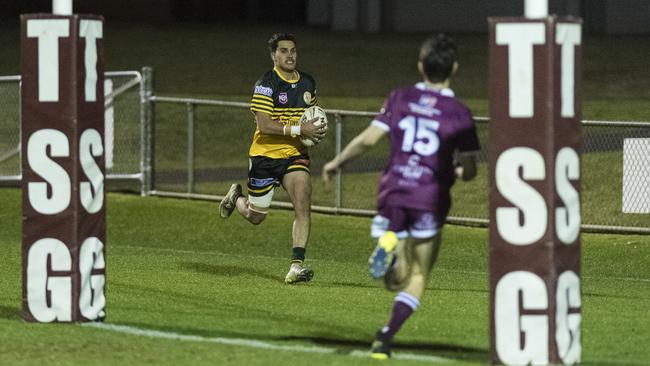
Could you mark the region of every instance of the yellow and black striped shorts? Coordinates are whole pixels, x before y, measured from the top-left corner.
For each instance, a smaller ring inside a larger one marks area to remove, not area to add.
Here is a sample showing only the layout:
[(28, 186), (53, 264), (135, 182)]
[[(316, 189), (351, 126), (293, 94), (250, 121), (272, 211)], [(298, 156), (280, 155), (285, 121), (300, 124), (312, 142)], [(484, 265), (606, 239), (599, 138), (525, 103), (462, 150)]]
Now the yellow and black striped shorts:
[(309, 156), (304, 155), (290, 157), (285, 159), (276, 159), (263, 156), (254, 156), (250, 157), (250, 164), (249, 177), (247, 186), (249, 195), (256, 196), (263, 196), (267, 193), (274, 187), (280, 185), (284, 176), (289, 173), (295, 171), (304, 171), (308, 173), (310, 164)]

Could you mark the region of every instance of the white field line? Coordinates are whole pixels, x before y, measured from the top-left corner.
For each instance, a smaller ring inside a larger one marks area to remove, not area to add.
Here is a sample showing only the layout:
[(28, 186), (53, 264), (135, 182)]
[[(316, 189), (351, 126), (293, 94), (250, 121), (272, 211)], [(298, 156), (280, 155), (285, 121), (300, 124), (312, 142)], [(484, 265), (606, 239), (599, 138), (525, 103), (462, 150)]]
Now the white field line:
[[(115, 248), (120, 249), (132, 249), (141, 250), (158, 251), (174, 253), (198, 255), (203, 256), (232, 256), (234, 255), (221, 253), (214, 251), (197, 251), (167, 248), (161, 248), (138, 246), (121, 245)], [(586, 278), (600, 280), (610, 280), (634, 282), (650, 282), (650, 278), (626, 277), (598, 276), (584, 276), (583, 274), (582, 278)], [(452, 270), (441, 268), (434, 268), (434, 271), (438, 271), (452, 273), (456, 273), (486, 276), (488, 272), (478, 271)], [(269, 256), (247, 255), (246, 257), (273, 258)]]
[[(338, 354), (337, 350), (333, 348), (314, 346), (288, 345), (282, 345), (258, 340), (250, 339), (215, 337), (206, 337), (170, 332), (166, 332), (122, 325), (103, 323), (83, 323), (82, 326), (133, 335), (147, 337), (183, 341), (215, 343), (224, 345), (245, 347), (278, 351), (285, 351), (326, 354)], [(394, 359), (412, 360), (435, 363), (445, 362), (449, 362), (454, 360), (439, 357), (406, 353), (400, 353), (393, 354)], [(366, 351), (355, 350), (347, 354), (350, 356), (363, 358), (369, 357), (369, 353)]]

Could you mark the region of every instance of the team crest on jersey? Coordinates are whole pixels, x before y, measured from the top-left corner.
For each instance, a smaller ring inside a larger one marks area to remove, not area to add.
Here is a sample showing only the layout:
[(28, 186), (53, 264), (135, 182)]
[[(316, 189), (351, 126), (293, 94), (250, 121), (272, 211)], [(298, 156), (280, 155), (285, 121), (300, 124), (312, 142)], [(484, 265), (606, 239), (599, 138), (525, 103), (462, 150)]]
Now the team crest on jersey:
[(268, 87), (265, 87), (261, 85), (259, 85), (255, 87), (254, 93), (257, 94), (261, 94), (270, 97), (272, 96), (273, 92), (272, 88)]
[(312, 100), (312, 96), (310, 92), (309, 91), (305, 91), (303, 95), (303, 98), (306, 104), (308, 105), (310, 104)]
[(286, 104), (288, 101), (288, 96), (286, 92), (281, 92), (283, 93), (279, 93), (279, 102), (282, 104)]

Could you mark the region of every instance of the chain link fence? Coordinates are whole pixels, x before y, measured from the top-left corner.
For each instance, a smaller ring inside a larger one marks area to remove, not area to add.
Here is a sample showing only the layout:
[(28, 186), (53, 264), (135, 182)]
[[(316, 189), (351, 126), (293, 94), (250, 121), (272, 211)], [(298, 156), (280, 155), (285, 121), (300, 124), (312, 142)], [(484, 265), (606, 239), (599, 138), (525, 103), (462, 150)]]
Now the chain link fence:
[(21, 174), (20, 159), (20, 76), (4, 76), (0, 78), (0, 183), (13, 181), (19, 179)]
[[(140, 190), (143, 178), (141, 162), (143, 153), (141, 118), (140, 87), (142, 79), (141, 73), (136, 71), (125, 71), (123, 72), (107, 72), (105, 78), (107, 82), (105, 86), (108, 93), (105, 99), (106, 113), (106, 136), (107, 156), (112, 156), (107, 162), (107, 173), (110, 189)], [(20, 76), (1, 76), (0, 81), (0, 184), (9, 185), (19, 185), (21, 177), (20, 136)]]
[[(650, 123), (632, 122), (620, 122), (616, 123), (601, 121), (583, 121), (583, 148), (581, 173), (582, 179), (582, 220), (587, 228), (598, 229), (598, 225), (634, 227), (650, 229), (650, 215), (623, 213), (624, 143), (626, 139), (633, 138), (650, 139)], [(650, 176), (640, 178), (638, 182), (650, 181)], [(643, 163), (643, 157), (637, 156), (637, 163)], [(647, 190), (647, 187), (636, 187), (641, 190)], [(646, 156), (645, 163), (649, 162)], [(639, 170), (640, 174), (644, 170)]]
[[(107, 73), (107, 78), (113, 82), (113, 98), (107, 98), (107, 107), (114, 115), (113, 164), (108, 170), (108, 189), (127, 189), (155, 195), (215, 200), (220, 200), (234, 181), (246, 185), (248, 166), (248, 150), (255, 127), (248, 103), (154, 96), (150, 69), (145, 67), (142, 72)], [(581, 182), (583, 231), (613, 231), (633, 233), (650, 233), (650, 216), (640, 213), (623, 213), (624, 141), (628, 139), (650, 139), (650, 122), (583, 121)], [(368, 125), (376, 113), (326, 109), (330, 124), (329, 137), (311, 149), (314, 211), (322, 212), (363, 215), (374, 215), (377, 182), (386, 160), (388, 144), (379, 144), (358, 159), (349, 163), (330, 186), (323, 185), (319, 178), (323, 164), (334, 157), (346, 144)], [(19, 77), (0, 77), (0, 184), (20, 182), (20, 152)], [(454, 202), (449, 220), (454, 223), (484, 225), (488, 223), (488, 147), (487, 118), (477, 119), (477, 129), (482, 148), (478, 158), (478, 175), (474, 181), (457, 183), (453, 188)], [(650, 168), (644, 165), (632, 186), (638, 191), (647, 192)], [(276, 189), (273, 206), (291, 207), (289, 198), (283, 189)], [(626, 164), (632, 167), (649, 163), (642, 157), (627, 156)]]
[[(221, 199), (232, 183), (237, 182), (245, 186), (248, 167), (248, 150), (256, 124), (246, 103), (153, 96), (156, 120), (155, 145), (155, 195), (194, 198)], [(650, 219), (647, 215), (622, 213), (623, 142), (629, 138), (650, 138), (650, 122), (583, 121), (582, 190), (582, 209), (583, 229), (587, 231), (605, 231), (650, 232)], [(368, 125), (376, 113), (338, 110), (326, 110), (330, 124), (329, 137), (310, 150), (313, 190), (313, 203), (315, 211), (365, 215), (374, 215), (377, 182), (386, 162), (388, 144), (379, 144), (358, 159), (349, 163), (331, 186), (324, 186), (319, 179), (322, 166), (353, 138)], [(488, 221), (488, 160), (487, 155), (488, 137), (487, 118), (477, 119), (477, 130), (481, 145), (478, 161), (478, 175), (474, 181), (457, 183), (453, 188), (454, 202), (449, 220), (456, 223), (486, 225)], [(290, 207), (290, 199), (282, 189), (277, 189), (273, 199), (276, 206)]]
[(623, 150), (624, 152), (623, 175), (623, 213), (646, 214), (650, 214), (650, 138), (630, 138), (624, 140)]

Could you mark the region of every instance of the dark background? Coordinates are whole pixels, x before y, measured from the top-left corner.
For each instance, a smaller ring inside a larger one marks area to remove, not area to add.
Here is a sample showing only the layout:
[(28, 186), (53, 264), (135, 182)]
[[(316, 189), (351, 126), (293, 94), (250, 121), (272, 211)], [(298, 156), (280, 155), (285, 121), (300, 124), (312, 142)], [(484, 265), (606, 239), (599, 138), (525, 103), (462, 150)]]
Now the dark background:
[[(230, 24), (282, 24), (315, 26), (336, 31), (359, 31), (368, 33), (387, 32), (425, 32), (434, 31), (474, 33), (487, 33), (486, 18), (490, 16), (523, 16), (524, 0), (272, 0), (75, 0), (73, 7), (75, 13), (87, 13), (100, 14), (112, 21), (133, 20), (148, 22), (204, 22)], [(583, 19), (585, 32), (591, 34), (650, 34), (650, 0), (548, 0), (550, 14), (579, 16)], [(15, 19), (22, 13), (51, 12), (52, 0), (3, 0), (0, 18)]]

